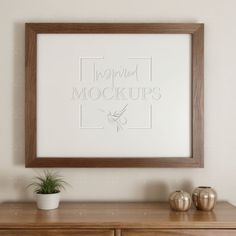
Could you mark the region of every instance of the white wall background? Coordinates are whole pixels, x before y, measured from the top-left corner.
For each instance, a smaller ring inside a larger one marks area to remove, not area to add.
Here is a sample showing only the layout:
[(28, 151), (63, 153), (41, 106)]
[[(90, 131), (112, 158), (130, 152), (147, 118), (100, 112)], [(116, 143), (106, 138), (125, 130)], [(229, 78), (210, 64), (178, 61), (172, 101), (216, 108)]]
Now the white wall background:
[(30, 0), (0, 0), (0, 122), (0, 201), (17, 200), (27, 200), (32, 199), (31, 191), (25, 189), (31, 178), (38, 170), (24, 168), (24, 22), (31, 22), (201, 22), (205, 23), (205, 169), (60, 169), (61, 173), (72, 186), (63, 195), (64, 200), (101, 200), (120, 201), (133, 200), (137, 201), (146, 200), (166, 200), (171, 191), (181, 188), (190, 191), (197, 185), (207, 185), (214, 186), (221, 200), (228, 200), (236, 205), (236, 189), (235, 185), (236, 175), (236, 75), (235, 71), (236, 65), (236, 27), (235, 0), (116, 0)]

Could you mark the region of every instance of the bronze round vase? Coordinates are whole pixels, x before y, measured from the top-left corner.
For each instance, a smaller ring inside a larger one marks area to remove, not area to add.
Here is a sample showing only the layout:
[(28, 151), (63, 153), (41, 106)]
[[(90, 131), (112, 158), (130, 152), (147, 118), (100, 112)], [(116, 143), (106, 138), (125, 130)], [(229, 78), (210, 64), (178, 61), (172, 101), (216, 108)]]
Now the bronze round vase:
[(216, 203), (217, 195), (214, 189), (210, 187), (204, 186), (200, 186), (193, 191), (192, 196), (193, 203), (198, 210), (207, 211), (211, 211), (214, 207)]
[(188, 211), (191, 206), (191, 197), (188, 193), (181, 190), (179, 190), (174, 192), (170, 195), (169, 200), (170, 207), (172, 210), (179, 211)]

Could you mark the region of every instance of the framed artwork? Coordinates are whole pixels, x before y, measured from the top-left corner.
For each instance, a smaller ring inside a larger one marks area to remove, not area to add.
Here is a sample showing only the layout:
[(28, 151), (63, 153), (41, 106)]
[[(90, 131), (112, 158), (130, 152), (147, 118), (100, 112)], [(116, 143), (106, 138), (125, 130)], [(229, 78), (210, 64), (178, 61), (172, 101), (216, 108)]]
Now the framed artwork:
[(204, 54), (204, 24), (194, 24), (120, 23), (26, 23), (26, 167), (203, 167), (203, 76)]

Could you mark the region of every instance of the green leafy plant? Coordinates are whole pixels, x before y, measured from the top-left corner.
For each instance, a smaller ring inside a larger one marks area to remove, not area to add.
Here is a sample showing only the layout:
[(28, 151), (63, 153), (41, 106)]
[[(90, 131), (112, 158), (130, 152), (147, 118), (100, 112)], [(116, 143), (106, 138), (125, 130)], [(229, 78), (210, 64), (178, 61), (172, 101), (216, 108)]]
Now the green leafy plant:
[(34, 181), (27, 187), (32, 187), (34, 188), (34, 192), (38, 194), (49, 194), (58, 193), (63, 189), (65, 189), (65, 185), (69, 185), (63, 180), (63, 177), (58, 174), (58, 173), (47, 170), (45, 170), (43, 174), (43, 175), (34, 177)]

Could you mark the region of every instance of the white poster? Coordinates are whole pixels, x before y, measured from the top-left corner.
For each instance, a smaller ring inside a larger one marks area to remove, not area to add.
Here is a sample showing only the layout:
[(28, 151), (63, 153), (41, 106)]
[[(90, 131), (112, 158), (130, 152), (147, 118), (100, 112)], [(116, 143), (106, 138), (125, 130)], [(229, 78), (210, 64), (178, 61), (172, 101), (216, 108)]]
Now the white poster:
[(37, 43), (37, 156), (42, 157), (150, 157), (191, 157), (191, 36), (187, 34), (38, 34)]

